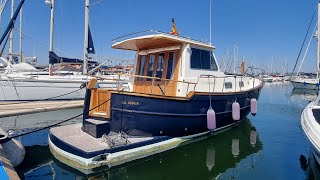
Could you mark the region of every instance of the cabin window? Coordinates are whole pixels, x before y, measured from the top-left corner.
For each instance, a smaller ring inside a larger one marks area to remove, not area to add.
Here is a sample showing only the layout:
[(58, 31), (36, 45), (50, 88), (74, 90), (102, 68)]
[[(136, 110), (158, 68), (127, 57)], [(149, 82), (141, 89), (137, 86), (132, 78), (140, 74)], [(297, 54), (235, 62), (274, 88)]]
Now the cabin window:
[(194, 48), (191, 48), (191, 52), (192, 50), (190, 61), (191, 69), (195, 69), (212, 70), (218, 70), (217, 65), (215, 61), (214, 57), (210, 51), (202, 50)]
[[(147, 72), (147, 76), (152, 77), (153, 77), (153, 66), (154, 68), (155, 55), (153, 54), (151, 54), (149, 58), (149, 60)], [(147, 81), (149, 81), (152, 79), (148, 78), (147, 77)]]
[[(144, 74), (144, 68), (145, 70), (144, 66), (145, 68), (146, 55), (142, 55), (141, 57), (140, 55), (140, 60), (138, 74), (139, 76), (143, 76)], [(138, 77), (137, 79), (138, 81), (142, 81), (144, 79), (142, 77)]]
[(244, 82), (243, 81), (239, 81), (239, 87), (244, 87)]
[(225, 89), (231, 89), (232, 87), (232, 83), (230, 82), (225, 82)]
[(176, 68), (177, 61), (177, 51), (169, 51), (167, 52), (161, 52), (144, 55), (139, 55), (138, 58), (137, 64), (136, 75), (141, 76), (149, 76), (147, 77), (136, 77), (136, 81), (145, 81), (150, 82), (154, 78), (149, 78), (152, 77), (156, 77), (155, 81), (161, 81), (164, 79), (170, 79), (174, 76), (174, 72)]
[[(157, 64), (156, 77), (161, 78), (162, 78), (162, 76), (164, 64), (165, 53), (161, 53), (160, 55), (159, 53)], [(157, 81), (161, 81), (160, 79), (156, 79)]]
[(169, 55), (167, 68), (166, 79), (171, 79), (173, 75), (176, 63), (176, 53), (174, 52), (169, 52)]
[(211, 54), (211, 70), (217, 71), (218, 69), (218, 65), (217, 67), (216, 61), (212, 53)]

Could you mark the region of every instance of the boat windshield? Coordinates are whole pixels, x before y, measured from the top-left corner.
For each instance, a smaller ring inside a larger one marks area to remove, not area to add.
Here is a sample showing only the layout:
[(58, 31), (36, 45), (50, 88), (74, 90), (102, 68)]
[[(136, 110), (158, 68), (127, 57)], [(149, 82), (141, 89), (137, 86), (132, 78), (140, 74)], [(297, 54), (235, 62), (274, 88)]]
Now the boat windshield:
[(214, 56), (211, 51), (204, 50), (193, 48), (191, 48), (191, 52), (190, 65), (191, 69), (212, 70), (215, 71), (219, 70), (218, 69)]

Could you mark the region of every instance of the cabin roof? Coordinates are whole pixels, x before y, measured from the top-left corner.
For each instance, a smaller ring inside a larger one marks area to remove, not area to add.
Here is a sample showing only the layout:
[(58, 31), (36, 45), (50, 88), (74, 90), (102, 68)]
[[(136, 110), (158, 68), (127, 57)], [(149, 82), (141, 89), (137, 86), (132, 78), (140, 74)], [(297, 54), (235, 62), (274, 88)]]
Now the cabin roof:
[(128, 39), (118, 42), (112, 45), (112, 48), (117, 49), (131, 50), (136, 51), (153, 48), (170, 46), (175, 45), (190, 44), (196, 46), (203, 47), (201, 48), (215, 49), (215, 47), (211, 45), (204, 42), (193, 40), (189, 38), (182, 37), (168, 34), (153, 34), (151, 35), (146, 35), (132, 38)]

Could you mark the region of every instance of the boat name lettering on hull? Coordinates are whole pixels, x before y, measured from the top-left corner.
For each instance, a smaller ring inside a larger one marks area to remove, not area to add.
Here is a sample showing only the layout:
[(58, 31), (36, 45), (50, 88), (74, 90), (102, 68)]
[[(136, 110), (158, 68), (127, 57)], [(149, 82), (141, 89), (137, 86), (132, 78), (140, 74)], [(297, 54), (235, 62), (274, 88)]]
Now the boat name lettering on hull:
[(139, 102), (131, 101), (122, 101), (122, 104), (127, 105), (139, 105)]

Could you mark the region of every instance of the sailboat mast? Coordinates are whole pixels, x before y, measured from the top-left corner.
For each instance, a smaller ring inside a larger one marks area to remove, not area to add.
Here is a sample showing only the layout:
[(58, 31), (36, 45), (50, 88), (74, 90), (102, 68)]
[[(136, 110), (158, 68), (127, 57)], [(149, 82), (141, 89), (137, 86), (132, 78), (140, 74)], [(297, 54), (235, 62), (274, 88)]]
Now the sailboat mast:
[(317, 27), (317, 69), (316, 76), (317, 74), (317, 79), (319, 79), (319, 65), (320, 61), (319, 63), (320, 59), (319, 61), (320, 57), (320, 43), (319, 39), (320, 29), (320, 0), (318, 3), (318, 15), (317, 22), (318, 20)]
[[(55, 4), (54, 0), (45, 0), (45, 3), (49, 6), (51, 10), (50, 23), (50, 39), (49, 48), (49, 52), (53, 52), (53, 43), (54, 27), (54, 10)], [(50, 76), (54, 75), (52, 73), (53, 69), (53, 65), (50, 61), (49, 59), (49, 74)]]
[(51, 0), (51, 9), (50, 24), (50, 40), (49, 51), (51, 51), (52, 53), (53, 49), (53, 40), (54, 32), (53, 34), (54, 30), (54, 10), (55, 4), (54, 0)]
[(8, 0), (1, 0), (0, 3), (0, 30), (1, 28), (2, 14), (4, 9), (7, 4)]
[(21, 7), (20, 14), (20, 31), (19, 36), (20, 34), (20, 45), (19, 43), (20, 49), (20, 54), (19, 52), (20, 56), (20, 62), (24, 62), (22, 54), (22, 20), (23, 14), (23, 10)]
[(88, 58), (87, 60), (88, 56), (88, 36), (89, 20), (89, 0), (86, 0), (85, 9), (85, 24), (84, 41), (84, 55), (83, 70), (83, 74), (87, 74), (88, 72)]
[[(9, 61), (12, 62), (13, 60), (13, 30), (11, 30), (9, 40), (10, 38), (9, 49)], [(11, 0), (11, 18), (13, 17), (14, 11), (14, 0)]]

